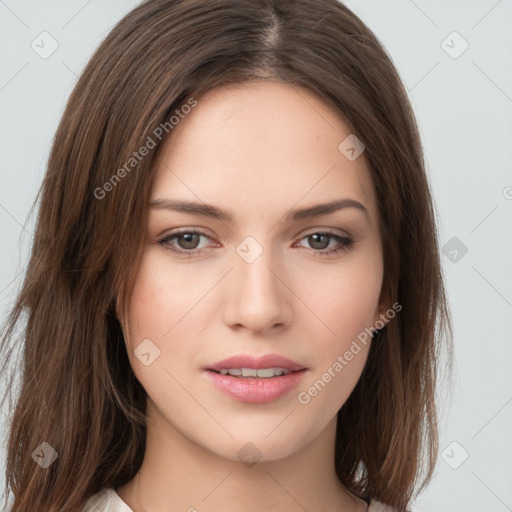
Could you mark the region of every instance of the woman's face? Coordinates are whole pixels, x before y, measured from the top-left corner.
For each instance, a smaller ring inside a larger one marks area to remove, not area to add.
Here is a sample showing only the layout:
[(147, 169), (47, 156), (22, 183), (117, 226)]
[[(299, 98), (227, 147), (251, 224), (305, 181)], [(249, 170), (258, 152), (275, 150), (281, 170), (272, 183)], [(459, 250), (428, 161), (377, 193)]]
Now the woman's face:
[[(128, 317), (121, 320), (133, 371), (148, 394), (148, 415), (155, 428), (182, 436), (213, 453), (234, 460), (248, 450), (265, 460), (273, 460), (293, 454), (333, 426), (338, 412), (357, 383), (368, 355), (370, 337), (355, 350), (353, 342), (377, 322), (385, 307), (379, 303), (383, 278), (383, 262), (376, 201), (369, 169), (350, 136), (350, 130), (331, 108), (307, 90), (276, 83), (217, 89), (198, 99), (197, 105), (178, 122), (159, 157), (152, 191), (146, 250), (129, 304)], [(282, 376), (260, 370), (259, 377), (223, 375), (210, 369), (231, 356), (248, 356), (248, 361), (233, 361), (216, 366), (217, 370), (281, 368), (290, 371), (290, 363), (270, 359), (249, 360), (269, 355), (280, 356), (297, 363), (296, 371)], [(330, 212), (310, 209), (344, 199), (354, 201)], [(194, 208), (177, 208), (180, 202), (194, 203)]]

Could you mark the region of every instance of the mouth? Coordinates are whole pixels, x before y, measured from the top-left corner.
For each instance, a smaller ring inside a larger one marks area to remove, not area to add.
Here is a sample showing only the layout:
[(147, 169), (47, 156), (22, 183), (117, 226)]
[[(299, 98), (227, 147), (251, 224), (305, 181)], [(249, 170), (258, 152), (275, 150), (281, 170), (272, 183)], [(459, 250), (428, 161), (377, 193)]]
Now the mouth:
[[(285, 368), (275, 367), (263, 368), (259, 369), (251, 368), (223, 368), (218, 371), (214, 370), (209, 370), (221, 375), (228, 375), (236, 378), (247, 379), (267, 379), (279, 377), (293, 373), (293, 371)], [(296, 371), (302, 371), (301, 369)]]
[(258, 404), (273, 402), (286, 395), (299, 384), (308, 369), (304, 365), (278, 354), (267, 354), (260, 356), (246, 354), (230, 357), (204, 368), (205, 373), (209, 381), (214, 384), (216, 388), (235, 401)]

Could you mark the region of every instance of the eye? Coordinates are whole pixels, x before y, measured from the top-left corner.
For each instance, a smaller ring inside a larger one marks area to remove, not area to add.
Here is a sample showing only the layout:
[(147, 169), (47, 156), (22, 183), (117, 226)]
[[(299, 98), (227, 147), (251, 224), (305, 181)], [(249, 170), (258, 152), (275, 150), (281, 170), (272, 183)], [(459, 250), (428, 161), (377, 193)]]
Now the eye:
[[(202, 237), (211, 240), (205, 233), (197, 230), (184, 230), (166, 236), (158, 240), (158, 243), (171, 252), (184, 257), (190, 257), (199, 252), (198, 243)], [(172, 243), (170, 243), (175, 240), (180, 242), (178, 244), (180, 248), (178, 248)]]
[[(175, 254), (181, 257), (189, 258), (201, 252), (204, 247), (199, 247), (201, 237), (211, 241), (211, 238), (201, 231), (191, 229), (189, 230), (184, 230), (170, 234), (158, 240), (158, 244)], [(307, 240), (311, 247), (315, 255), (326, 256), (349, 250), (353, 242), (351, 238), (338, 235), (328, 231), (321, 231), (308, 234), (300, 240)], [(336, 241), (339, 245), (326, 251), (332, 241)]]
[[(301, 240), (307, 240), (316, 255), (327, 256), (349, 250), (353, 242), (351, 238), (338, 235), (332, 232), (326, 231), (316, 232), (307, 235)], [(325, 249), (328, 248), (331, 241), (335, 241), (339, 245), (326, 251)]]

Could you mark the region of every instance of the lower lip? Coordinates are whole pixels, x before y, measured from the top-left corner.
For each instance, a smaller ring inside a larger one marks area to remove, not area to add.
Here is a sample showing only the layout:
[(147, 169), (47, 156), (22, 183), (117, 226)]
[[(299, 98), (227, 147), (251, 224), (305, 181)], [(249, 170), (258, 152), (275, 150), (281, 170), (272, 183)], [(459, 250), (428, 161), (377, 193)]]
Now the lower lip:
[(249, 403), (266, 403), (274, 401), (286, 394), (298, 385), (307, 369), (289, 373), (289, 374), (276, 377), (266, 378), (241, 378), (228, 375), (222, 375), (211, 370), (205, 371), (213, 383), (222, 391), (237, 401)]

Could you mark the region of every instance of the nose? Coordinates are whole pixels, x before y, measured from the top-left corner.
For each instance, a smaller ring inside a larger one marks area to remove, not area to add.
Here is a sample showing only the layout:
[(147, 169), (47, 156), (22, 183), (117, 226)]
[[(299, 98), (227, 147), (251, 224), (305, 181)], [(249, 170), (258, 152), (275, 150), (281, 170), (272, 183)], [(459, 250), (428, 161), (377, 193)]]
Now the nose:
[(223, 288), (223, 315), (225, 323), (232, 328), (240, 330), (244, 328), (252, 332), (262, 334), (283, 330), (289, 327), (293, 314), (291, 299), (293, 295), (289, 288), (283, 264), (277, 261), (271, 250), (265, 249), (256, 260), (250, 263), (246, 261), (235, 252), (233, 256), (233, 269), (229, 274)]

